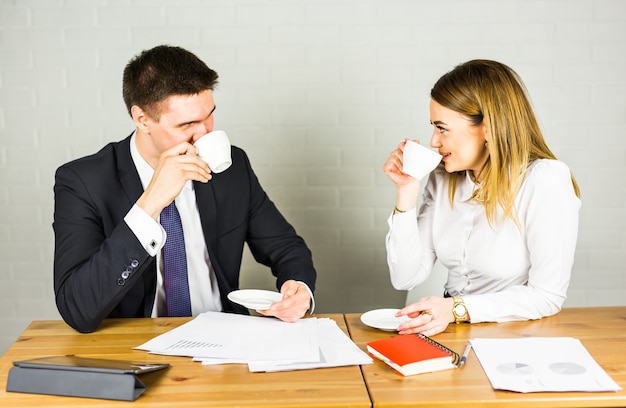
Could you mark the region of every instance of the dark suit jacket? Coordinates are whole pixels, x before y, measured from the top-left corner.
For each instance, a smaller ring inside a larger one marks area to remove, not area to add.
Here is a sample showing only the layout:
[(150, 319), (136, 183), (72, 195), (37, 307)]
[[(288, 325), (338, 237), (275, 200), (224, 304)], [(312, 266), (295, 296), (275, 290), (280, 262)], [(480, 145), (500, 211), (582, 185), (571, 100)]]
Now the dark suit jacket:
[[(55, 235), (54, 284), (57, 307), (64, 320), (79, 332), (95, 331), (105, 318), (124, 317), (150, 317), (153, 306), (156, 286), (156, 259), (147, 253), (123, 219), (144, 190), (130, 154), (130, 136), (120, 142), (108, 144), (96, 154), (70, 162), (57, 169), (55, 179), (54, 231)], [(277, 289), (288, 279), (303, 281), (314, 291), (316, 276), (309, 249), (267, 196), (260, 185), (243, 150), (232, 147), (232, 166), (222, 173), (215, 174), (207, 184), (193, 182), (205, 241), (216, 274), (224, 312), (248, 313), (246, 309), (229, 301), (226, 296), (231, 291), (237, 289), (244, 245), (246, 241), (256, 261), (270, 267), (277, 280)], [(121, 277), (126, 270), (128, 279)]]

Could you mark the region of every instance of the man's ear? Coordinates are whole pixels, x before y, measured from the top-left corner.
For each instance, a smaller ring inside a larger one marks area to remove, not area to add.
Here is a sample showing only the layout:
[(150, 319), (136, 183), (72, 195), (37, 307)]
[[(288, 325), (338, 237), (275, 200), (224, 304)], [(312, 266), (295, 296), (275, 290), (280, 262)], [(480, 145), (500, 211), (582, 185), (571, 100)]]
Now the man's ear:
[(148, 125), (150, 118), (146, 112), (142, 110), (139, 106), (133, 105), (131, 108), (131, 114), (133, 121), (139, 130), (145, 133), (148, 133)]

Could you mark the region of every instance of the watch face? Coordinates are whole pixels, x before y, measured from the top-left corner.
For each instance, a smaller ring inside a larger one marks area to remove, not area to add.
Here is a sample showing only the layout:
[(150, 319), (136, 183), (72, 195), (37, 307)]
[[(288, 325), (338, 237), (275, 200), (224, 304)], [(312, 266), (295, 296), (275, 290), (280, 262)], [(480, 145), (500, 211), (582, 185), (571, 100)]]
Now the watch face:
[(457, 316), (458, 317), (462, 317), (466, 315), (466, 308), (465, 306), (461, 304), (457, 304), (454, 308), (454, 312)]

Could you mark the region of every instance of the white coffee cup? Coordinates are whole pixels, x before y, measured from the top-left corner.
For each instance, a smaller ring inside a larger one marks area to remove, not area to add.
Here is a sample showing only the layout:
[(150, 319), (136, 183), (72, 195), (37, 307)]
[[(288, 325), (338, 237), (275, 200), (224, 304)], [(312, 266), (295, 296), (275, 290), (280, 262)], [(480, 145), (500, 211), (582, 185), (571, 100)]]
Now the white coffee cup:
[(403, 172), (411, 176), (420, 180), (429, 173), (441, 162), (442, 156), (436, 152), (416, 142), (408, 140), (405, 145), (403, 155)]
[(199, 157), (207, 163), (213, 173), (219, 173), (224, 171), (229, 168), (232, 163), (231, 154), (231, 146), (227, 134), (221, 130), (215, 130), (203, 136), (194, 143)]

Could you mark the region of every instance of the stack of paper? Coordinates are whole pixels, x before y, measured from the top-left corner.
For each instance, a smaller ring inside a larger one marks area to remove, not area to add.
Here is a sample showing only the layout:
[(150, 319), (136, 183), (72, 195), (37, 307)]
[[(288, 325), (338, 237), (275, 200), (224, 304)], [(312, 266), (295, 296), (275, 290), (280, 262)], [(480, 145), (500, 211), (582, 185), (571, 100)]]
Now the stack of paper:
[(205, 364), (246, 363), (252, 372), (271, 371), (279, 371), (366, 364), (372, 363), (372, 359), (350, 340), (331, 318), (313, 318), (301, 319), (294, 323), (287, 323), (274, 318), (250, 316), (213, 312), (206, 312), (187, 323), (157, 337), (135, 348), (157, 354), (180, 356), (188, 356)]

